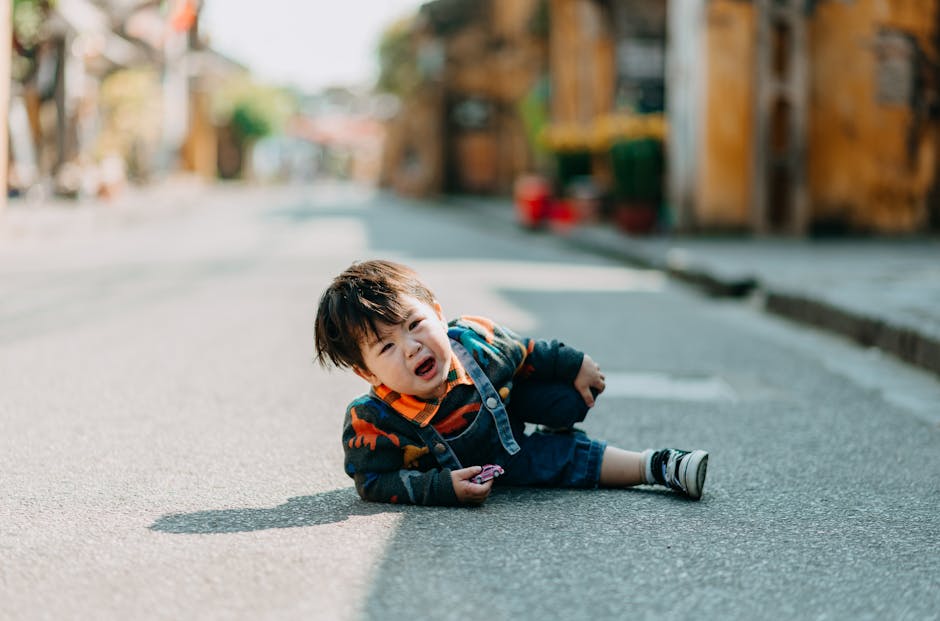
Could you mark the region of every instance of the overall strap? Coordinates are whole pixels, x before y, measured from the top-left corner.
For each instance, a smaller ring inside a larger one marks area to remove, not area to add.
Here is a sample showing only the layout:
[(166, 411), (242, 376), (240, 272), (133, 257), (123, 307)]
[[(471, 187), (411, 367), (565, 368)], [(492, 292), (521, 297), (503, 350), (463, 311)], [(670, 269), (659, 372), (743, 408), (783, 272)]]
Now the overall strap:
[(437, 460), (441, 467), (448, 468), (452, 470), (458, 470), (463, 468), (455, 453), (437, 430), (430, 424), (423, 427), (415, 425), (415, 429), (432, 454)]
[(489, 411), (493, 417), (501, 444), (506, 451), (511, 455), (518, 453), (521, 449), (514, 439), (508, 415), (500, 397), (489, 379), (472, 356), (461, 343), (452, 338), (451, 346), (464, 368), (468, 372), (481, 398), (483, 407)]

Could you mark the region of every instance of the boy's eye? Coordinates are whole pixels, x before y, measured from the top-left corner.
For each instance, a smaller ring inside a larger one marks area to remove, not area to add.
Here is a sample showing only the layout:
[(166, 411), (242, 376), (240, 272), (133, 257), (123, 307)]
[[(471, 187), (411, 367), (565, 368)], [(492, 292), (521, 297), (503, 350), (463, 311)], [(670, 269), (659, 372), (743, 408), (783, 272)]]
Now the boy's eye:
[(412, 330), (418, 326), (422, 320), (423, 319), (417, 319), (412, 321), (409, 325), (409, 329), (413, 329)]
[(391, 343), (385, 343), (380, 349), (380, 354), (385, 352), (391, 349), (392, 345)]

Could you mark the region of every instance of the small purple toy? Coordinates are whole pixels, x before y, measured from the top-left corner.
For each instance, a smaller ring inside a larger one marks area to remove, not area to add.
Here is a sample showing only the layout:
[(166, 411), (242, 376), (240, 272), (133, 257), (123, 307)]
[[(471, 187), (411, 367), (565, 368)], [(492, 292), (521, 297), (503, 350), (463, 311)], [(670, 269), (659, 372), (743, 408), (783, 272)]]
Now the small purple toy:
[(471, 482), (478, 484), (482, 484), (505, 473), (501, 466), (493, 464), (483, 465), (481, 472), (470, 479)]

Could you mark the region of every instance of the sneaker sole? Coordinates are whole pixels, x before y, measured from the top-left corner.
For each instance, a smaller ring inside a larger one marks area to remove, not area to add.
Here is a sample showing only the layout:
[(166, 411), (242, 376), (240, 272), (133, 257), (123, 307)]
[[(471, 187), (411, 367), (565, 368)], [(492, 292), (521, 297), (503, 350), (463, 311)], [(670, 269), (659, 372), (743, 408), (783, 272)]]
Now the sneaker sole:
[(682, 468), (680, 474), (680, 480), (684, 482), (687, 494), (691, 498), (697, 500), (701, 498), (707, 470), (708, 458), (709, 454), (703, 450), (695, 450), (683, 458), (682, 463)]

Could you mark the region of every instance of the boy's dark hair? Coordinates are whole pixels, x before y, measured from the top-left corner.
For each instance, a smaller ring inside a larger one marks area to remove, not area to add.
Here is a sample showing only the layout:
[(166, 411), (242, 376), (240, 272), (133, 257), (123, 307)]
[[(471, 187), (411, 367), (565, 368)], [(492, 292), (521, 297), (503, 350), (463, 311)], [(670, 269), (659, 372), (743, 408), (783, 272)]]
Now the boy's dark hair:
[(360, 343), (368, 337), (379, 337), (377, 322), (395, 325), (406, 320), (406, 310), (401, 301), (403, 295), (411, 296), (430, 305), (436, 300), (433, 293), (419, 278), (416, 272), (404, 265), (385, 260), (371, 260), (354, 264), (336, 277), (321, 297), (315, 323), (316, 360), (323, 366), (352, 367), (366, 368), (361, 354)]

